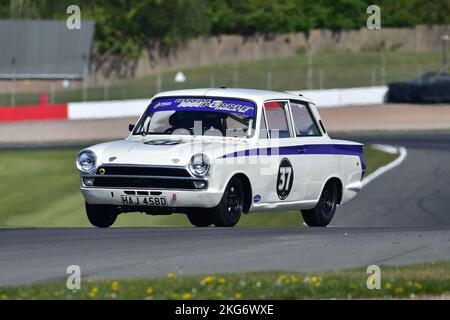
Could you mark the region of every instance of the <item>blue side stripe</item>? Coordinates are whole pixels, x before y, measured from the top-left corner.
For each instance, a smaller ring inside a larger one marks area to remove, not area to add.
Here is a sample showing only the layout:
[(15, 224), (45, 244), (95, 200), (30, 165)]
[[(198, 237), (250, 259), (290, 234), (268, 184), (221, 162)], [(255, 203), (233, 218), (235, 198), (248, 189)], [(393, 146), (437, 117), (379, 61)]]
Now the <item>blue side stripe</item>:
[[(361, 164), (362, 171), (366, 171), (366, 165), (363, 153), (363, 145), (324, 144), (312, 144), (310, 145), (285, 146), (270, 148), (263, 148), (251, 149), (230, 153), (221, 157), (224, 158), (231, 158), (253, 156), (262, 156), (281, 155), (311, 155), (315, 154), (334, 155), (350, 155), (359, 157)], [(301, 152), (297, 151), (302, 148)]]

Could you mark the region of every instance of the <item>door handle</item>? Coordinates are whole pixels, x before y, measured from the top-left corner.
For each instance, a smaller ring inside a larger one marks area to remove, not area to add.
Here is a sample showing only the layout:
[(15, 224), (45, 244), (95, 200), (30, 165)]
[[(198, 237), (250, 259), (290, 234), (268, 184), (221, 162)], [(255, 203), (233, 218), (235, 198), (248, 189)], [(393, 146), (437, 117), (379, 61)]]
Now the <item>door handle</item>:
[(299, 147), (297, 150), (298, 153), (305, 153), (307, 149), (306, 147)]

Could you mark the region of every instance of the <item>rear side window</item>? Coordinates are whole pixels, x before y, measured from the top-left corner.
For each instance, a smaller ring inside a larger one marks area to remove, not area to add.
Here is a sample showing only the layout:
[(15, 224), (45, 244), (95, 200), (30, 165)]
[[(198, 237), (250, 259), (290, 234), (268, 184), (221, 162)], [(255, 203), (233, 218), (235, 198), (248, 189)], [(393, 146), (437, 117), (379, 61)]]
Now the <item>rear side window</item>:
[(294, 122), (296, 137), (306, 136), (321, 136), (319, 129), (308, 108), (305, 104), (293, 101), (291, 101), (291, 109)]
[(287, 115), (286, 110), (287, 112), (287, 102), (274, 101), (272, 102), (266, 102), (264, 105), (267, 121), (267, 125), (269, 133), (271, 138), (289, 138), (290, 134)]

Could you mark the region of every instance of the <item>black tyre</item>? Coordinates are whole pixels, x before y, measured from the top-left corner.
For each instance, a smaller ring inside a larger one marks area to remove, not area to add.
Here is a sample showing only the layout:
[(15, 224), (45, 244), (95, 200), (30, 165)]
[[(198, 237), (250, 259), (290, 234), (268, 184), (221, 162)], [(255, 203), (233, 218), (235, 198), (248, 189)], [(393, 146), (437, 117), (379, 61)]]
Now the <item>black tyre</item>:
[(314, 209), (308, 210), (302, 210), (302, 215), (305, 222), (308, 226), (313, 227), (324, 227), (328, 225), (331, 221), (334, 216), (336, 210), (338, 199), (338, 191), (336, 183), (331, 182), (326, 184), (323, 190), (319, 201)]
[(117, 211), (112, 208), (112, 207), (104, 205), (91, 205), (85, 202), (86, 211), (89, 222), (94, 226), (100, 228), (107, 228), (111, 226), (115, 221), (118, 215)]
[(213, 222), (216, 227), (233, 227), (238, 223), (240, 218), (243, 211), (244, 199), (244, 188), (242, 182), (239, 178), (235, 177), (231, 179), (226, 188), (223, 196), (219, 205), (212, 210), (212, 214)]
[(207, 212), (200, 212), (196, 213), (187, 213), (187, 215), (188, 219), (193, 226), (200, 227), (206, 227), (210, 226), (213, 222), (213, 220), (211, 214)]

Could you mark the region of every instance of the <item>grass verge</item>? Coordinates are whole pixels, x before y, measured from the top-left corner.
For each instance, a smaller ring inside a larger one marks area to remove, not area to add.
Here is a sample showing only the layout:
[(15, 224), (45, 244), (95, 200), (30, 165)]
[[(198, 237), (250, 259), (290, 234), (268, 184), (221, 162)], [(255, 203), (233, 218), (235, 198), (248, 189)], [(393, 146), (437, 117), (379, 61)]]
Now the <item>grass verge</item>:
[[(84, 202), (79, 189), (79, 177), (74, 162), (78, 149), (50, 149), (48, 150), (22, 151), (6, 151), (0, 152), (0, 193), (2, 197), (2, 205), (0, 209), (0, 227), (65, 227), (90, 226), (84, 212)], [(114, 226), (191, 226), (184, 215), (177, 214), (169, 216), (148, 216), (138, 213), (120, 215)], [(302, 221), (299, 212), (281, 212), (276, 214), (263, 213), (244, 215), (238, 225), (242, 226), (284, 226), (301, 225)], [(367, 147), (365, 152), (368, 174), (393, 160), (396, 156)]]
[(51, 283), (14, 287), (0, 287), (0, 299), (179, 299), (183, 300), (196, 299), (253, 299), (257, 300), (266, 299), (329, 299), (336, 298), (340, 299), (359, 298), (393, 298), (438, 297), (450, 294), (450, 261), (434, 263), (418, 264), (397, 267), (389, 266), (381, 266), (381, 276), (380, 289), (368, 290), (367, 285), (368, 275), (365, 268), (360, 268), (313, 273), (262, 272), (238, 274), (218, 274), (210, 275), (178, 276), (170, 273), (166, 276), (147, 279), (98, 281), (83, 279), (80, 290), (71, 291), (66, 288), (66, 283), (62, 281)]

